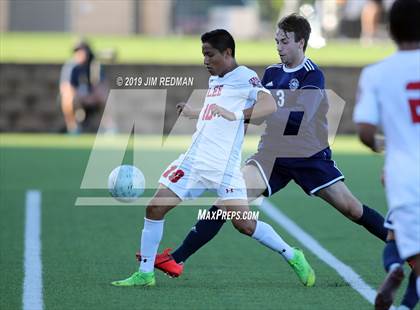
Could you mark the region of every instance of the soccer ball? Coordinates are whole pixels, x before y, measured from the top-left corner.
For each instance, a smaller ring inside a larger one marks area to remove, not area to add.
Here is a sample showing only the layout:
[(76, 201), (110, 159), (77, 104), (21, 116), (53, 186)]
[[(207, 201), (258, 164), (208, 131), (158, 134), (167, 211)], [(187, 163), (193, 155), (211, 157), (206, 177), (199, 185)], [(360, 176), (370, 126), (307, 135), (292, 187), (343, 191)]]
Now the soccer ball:
[(139, 169), (134, 166), (128, 165), (123, 165), (115, 168), (110, 174), (108, 180), (108, 188), (111, 195), (116, 199), (122, 202), (130, 202), (134, 201), (143, 194), (145, 187), (145, 179), (143, 173)]

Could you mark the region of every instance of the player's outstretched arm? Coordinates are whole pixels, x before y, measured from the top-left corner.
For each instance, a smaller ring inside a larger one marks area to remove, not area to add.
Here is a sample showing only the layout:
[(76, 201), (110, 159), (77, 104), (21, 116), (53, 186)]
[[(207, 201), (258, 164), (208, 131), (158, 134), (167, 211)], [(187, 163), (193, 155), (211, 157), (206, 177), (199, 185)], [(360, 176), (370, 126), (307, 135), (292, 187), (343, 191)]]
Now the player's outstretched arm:
[(212, 105), (210, 109), (213, 116), (216, 117), (220, 116), (230, 121), (232, 121), (243, 118), (242, 117), (242, 114), (241, 116), (239, 112), (239, 117), (233, 112), (230, 111), (218, 105)]
[(261, 124), (263, 121), (265, 116), (267, 116), (277, 111), (277, 106), (274, 99), (272, 95), (264, 92), (260, 91), (257, 96), (257, 100), (253, 107), (243, 110), (245, 120), (246, 118), (250, 123), (257, 124)]
[(264, 117), (276, 111), (277, 107), (274, 99), (271, 94), (268, 94), (264, 92), (259, 92), (257, 96), (257, 100), (253, 107), (249, 109), (246, 109), (242, 111), (232, 112), (227, 110), (219, 105), (215, 105), (211, 107), (211, 111), (213, 116), (221, 116), (227, 120), (232, 121), (242, 119), (259, 119)]
[(188, 104), (184, 102), (183, 102), (176, 104), (176, 107), (178, 115), (181, 115), (189, 118), (190, 119), (198, 119), (199, 115), (201, 110), (195, 109), (194, 109)]

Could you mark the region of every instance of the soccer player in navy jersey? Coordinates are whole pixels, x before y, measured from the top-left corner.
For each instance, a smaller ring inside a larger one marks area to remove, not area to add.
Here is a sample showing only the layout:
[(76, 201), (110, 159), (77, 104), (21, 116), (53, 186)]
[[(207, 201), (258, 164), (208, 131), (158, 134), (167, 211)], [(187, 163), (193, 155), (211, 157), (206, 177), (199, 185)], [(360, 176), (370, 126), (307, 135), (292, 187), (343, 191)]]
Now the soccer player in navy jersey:
[[(265, 120), (267, 127), (261, 138), (257, 152), (248, 159), (242, 171), (247, 187), (248, 199), (253, 200), (260, 196), (271, 196), (280, 190), (293, 180), (308, 194), (320, 197), (352, 221), (364, 227), (371, 233), (385, 242), (387, 232), (383, 225), (384, 219), (379, 213), (360, 202), (350, 191), (344, 183), (344, 177), (331, 158), (332, 154), (328, 144), (328, 129), (326, 117), (328, 106), (325, 93), (324, 75), (317, 65), (304, 56), (311, 29), (307, 20), (299, 15), (293, 14), (282, 19), (278, 24), (275, 39), (282, 63), (269, 66), (265, 71), (262, 83), (264, 87), (271, 90), (277, 101), (278, 109)], [(174, 277), (179, 276), (183, 271), (183, 263), (195, 252), (214, 237), (226, 221), (222, 219), (216, 220), (199, 220), (187, 236), (179, 248), (172, 253), (167, 249), (156, 257), (155, 267)], [(282, 255), (288, 262), (297, 250), (285, 243)], [(187, 103), (181, 106), (183, 115), (193, 116), (192, 109)], [(222, 205), (219, 200), (208, 210), (213, 213)], [(253, 111), (244, 110), (244, 116), (247, 120)], [(299, 277), (299, 273), (293, 268)]]

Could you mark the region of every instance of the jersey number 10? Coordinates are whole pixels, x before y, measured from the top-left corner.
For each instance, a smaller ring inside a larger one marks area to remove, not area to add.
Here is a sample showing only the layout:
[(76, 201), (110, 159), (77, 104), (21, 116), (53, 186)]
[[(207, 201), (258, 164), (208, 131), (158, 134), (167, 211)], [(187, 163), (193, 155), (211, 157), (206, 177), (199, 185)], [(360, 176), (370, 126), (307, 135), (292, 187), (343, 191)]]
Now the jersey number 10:
[(212, 110), (215, 105), (216, 104), (208, 104), (205, 109), (202, 117), (202, 120), (211, 120), (213, 116), (212, 114)]

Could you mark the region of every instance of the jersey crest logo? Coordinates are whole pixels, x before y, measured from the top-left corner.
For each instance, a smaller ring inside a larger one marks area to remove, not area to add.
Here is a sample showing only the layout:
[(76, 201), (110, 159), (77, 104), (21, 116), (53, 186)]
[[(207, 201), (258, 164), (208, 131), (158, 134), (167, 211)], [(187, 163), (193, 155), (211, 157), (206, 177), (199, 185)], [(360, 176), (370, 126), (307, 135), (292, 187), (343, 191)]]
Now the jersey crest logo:
[(294, 78), (290, 80), (289, 83), (289, 88), (293, 91), (299, 88), (299, 81), (295, 78)]
[(252, 77), (249, 81), (250, 84), (254, 87), (262, 87), (261, 83), (258, 77)]

